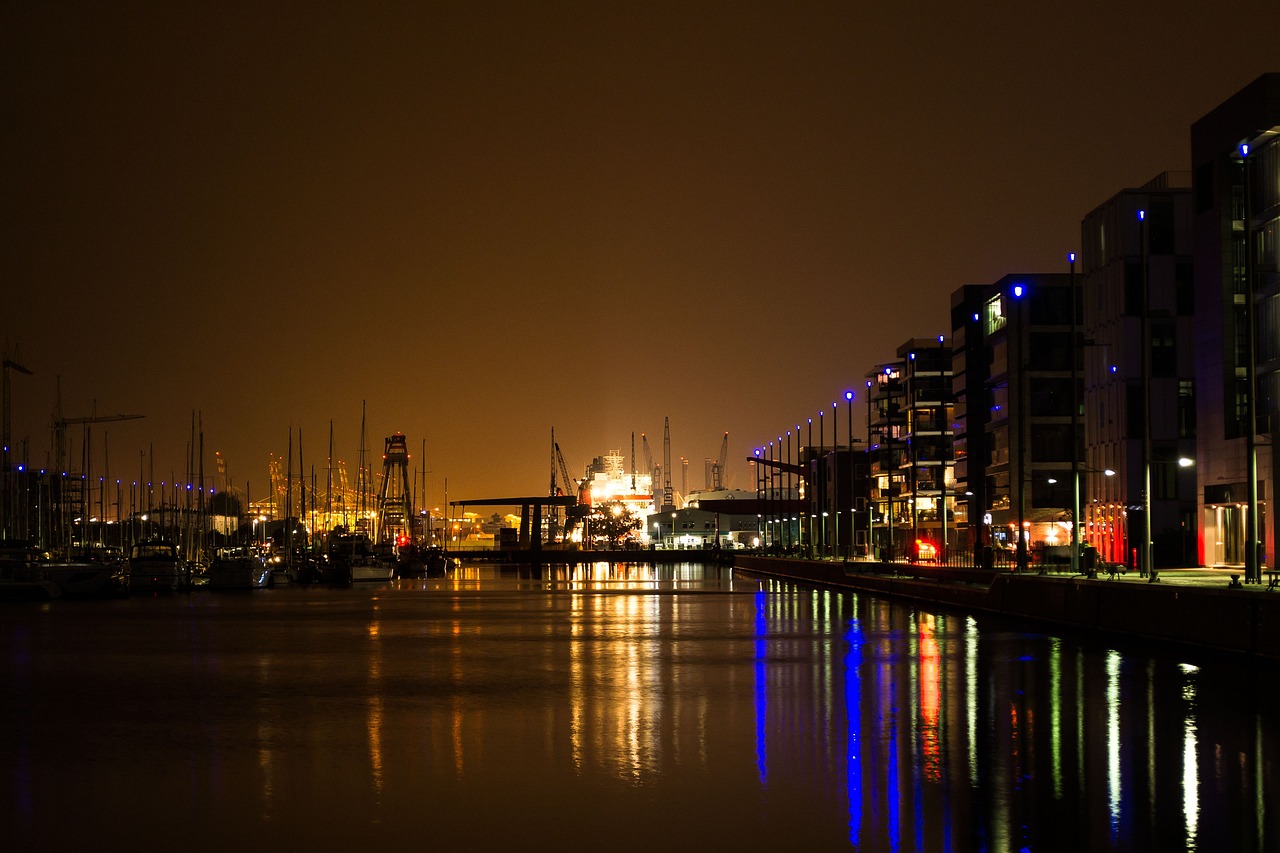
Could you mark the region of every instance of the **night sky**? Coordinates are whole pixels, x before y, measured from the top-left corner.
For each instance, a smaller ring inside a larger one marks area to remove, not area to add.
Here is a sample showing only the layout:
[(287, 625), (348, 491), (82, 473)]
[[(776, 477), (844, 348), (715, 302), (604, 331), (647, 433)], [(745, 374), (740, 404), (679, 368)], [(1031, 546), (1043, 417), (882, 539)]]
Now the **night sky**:
[(987, 3), (357, 3), (17, 2), (0, 9), (0, 253), (4, 339), (35, 376), (12, 375), (14, 457), (46, 465), (58, 377), (65, 417), (138, 412), (146, 419), (95, 426), (95, 446), (108, 434), (112, 478), (136, 479), (140, 453), (153, 447), (157, 481), (182, 471), (193, 411), (202, 415), (207, 474), (220, 450), (235, 486), (265, 494), (269, 453), (286, 454), (292, 426), (322, 483), (331, 420), (336, 458), (356, 463), (363, 400), (373, 459), (390, 433), (404, 432), (433, 503), (458, 499), (547, 492), (552, 427), (573, 475), (593, 457), (647, 438), (660, 460), (664, 417), (670, 417), (673, 459), (689, 458), (691, 490), (730, 433), (729, 485), (752, 489), (745, 458), (751, 448), (831, 404), (862, 383), (863, 374), (907, 339), (948, 333), (948, 294), (965, 283), (989, 283), (1010, 272), (1064, 270), (1084, 216), (1119, 190), (1189, 166), (1189, 125), (1263, 72), (1280, 70), (1280, 8), (1267, 1), (1061, 4)]

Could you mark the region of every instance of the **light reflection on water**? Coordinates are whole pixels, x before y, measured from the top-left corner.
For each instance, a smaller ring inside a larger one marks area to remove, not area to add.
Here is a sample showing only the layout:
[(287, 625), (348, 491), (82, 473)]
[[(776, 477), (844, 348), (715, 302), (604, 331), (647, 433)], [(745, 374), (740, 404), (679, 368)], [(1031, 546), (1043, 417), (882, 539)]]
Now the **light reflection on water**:
[[(721, 568), (600, 565), (541, 569), (473, 566), (442, 579), (342, 589), (318, 588), (6, 607), (0, 629), (3, 824), (14, 829), (18, 849), (155, 847), (180, 836), (186, 849), (403, 847), (413, 844), (465, 849), (541, 841), (569, 849), (621, 848), (938, 850), (1193, 849), (1210, 837), (1225, 850), (1262, 850), (1276, 819), (1263, 806), (1276, 754), (1274, 679), (1222, 661), (1199, 662), (1053, 637), (979, 617), (741, 577)], [(78, 821), (64, 819), (69, 791), (76, 795)]]

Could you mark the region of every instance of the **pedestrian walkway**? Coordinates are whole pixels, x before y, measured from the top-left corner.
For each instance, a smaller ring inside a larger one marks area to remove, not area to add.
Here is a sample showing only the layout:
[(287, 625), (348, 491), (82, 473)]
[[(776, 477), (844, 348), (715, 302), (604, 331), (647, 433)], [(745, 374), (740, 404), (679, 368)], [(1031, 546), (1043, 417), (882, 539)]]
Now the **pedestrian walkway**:
[[(1154, 583), (1179, 586), (1209, 588), (1237, 588), (1244, 591), (1275, 593), (1280, 598), (1280, 571), (1264, 567), (1261, 582), (1256, 584), (1246, 584), (1244, 566), (1186, 567), (1158, 569), (1154, 581), (1135, 570), (1119, 566), (1097, 568), (1095, 580), (1129, 584), (1143, 584)], [(854, 560), (845, 564), (852, 568), (860, 564), (877, 566), (872, 571), (892, 570), (918, 577), (931, 577), (937, 569), (943, 569), (935, 574), (963, 573), (977, 571), (963, 566), (940, 567), (932, 563), (912, 563), (902, 562), (886, 563)], [(1023, 575), (1053, 578), (1083, 577), (1071, 574), (1065, 566), (1055, 565), (1042, 572), (1040, 566), (1033, 564)], [(1013, 573), (1012, 566), (996, 567), (993, 574)], [(992, 577), (985, 572), (984, 577)]]
[[(1244, 584), (1245, 575), (1243, 567), (1223, 567), (1202, 567), (1170, 568), (1158, 570), (1155, 582), (1174, 585), (1216, 588), (1228, 588), (1233, 585), (1233, 577), (1243, 590), (1280, 593), (1280, 574), (1273, 570), (1264, 570), (1261, 583), (1255, 584)], [(1114, 579), (1119, 582), (1132, 583), (1147, 583), (1151, 580), (1131, 570), (1113, 576), (1101, 571), (1097, 574), (1099, 579)]]

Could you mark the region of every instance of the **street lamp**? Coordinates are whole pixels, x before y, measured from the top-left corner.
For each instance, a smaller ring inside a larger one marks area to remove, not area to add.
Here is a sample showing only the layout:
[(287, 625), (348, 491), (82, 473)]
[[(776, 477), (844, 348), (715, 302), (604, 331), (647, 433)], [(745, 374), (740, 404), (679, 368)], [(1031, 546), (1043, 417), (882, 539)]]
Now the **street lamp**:
[[(838, 464), (838, 418), (837, 403), (833, 401), (833, 424), (832, 428), (833, 438), (833, 448), (829, 457), (830, 461), (830, 467), (824, 469), (824, 495), (830, 494), (829, 504), (834, 508), (833, 544), (830, 552), (833, 559), (839, 558), (840, 536), (840, 514)], [(831, 484), (829, 491), (825, 485), (828, 480)]]
[(1075, 274), (1076, 253), (1072, 252), (1068, 254), (1069, 268), (1069, 291), (1071, 303), (1071, 345), (1069, 350), (1071, 359), (1071, 460), (1073, 499), (1072, 508), (1072, 528), (1070, 552), (1070, 568), (1073, 575), (1079, 574), (1080, 541), (1079, 534), (1081, 518), (1081, 493), (1079, 457), (1079, 433), (1080, 396), (1078, 376), (1079, 347), (1077, 294)]
[[(809, 558), (813, 558), (813, 506), (812, 489), (810, 485), (806, 490), (806, 512), (808, 520), (808, 530), (806, 554)], [(806, 461), (806, 481), (814, 463), (812, 457), (812, 420), (810, 416), (807, 420), (807, 445), (809, 449), (811, 458)]]
[[(1082, 465), (1078, 465), (1072, 476), (1078, 478), (1083, 473), (1101, 474), (1107, 477), (1114, 477), (1117, 472), (1112, 468), (1097, 469)], [(1082, 574), (1090, 578), (1096, 578), (1096, 568), (1091, 567), (1082, 573), (1079, 568), (1078, 559), (1072, 565), (1073, 573)], [(1077, 517), (1073, 517), (1073, 543), (1079, 544), (1078, 531), (1081, 520)]]
[(1149, 263), (1149, 227), (1144, 210), (1138, 210), (1138, 217), (1140, 224), (1140, 244), (1142, 264), (1142, 297), (1140, 333), (1142, 402), (1143, 411), (1142, 454), (1143, 484), (1142, 489), (1142, 539), (1139, 549), (1139, 575), (1155, 581), (1157, 575), (1152, 564), (1151, 479), (1152, 448), (1151, 397), (1150, 306)]
[[(776, 548), (778, 544), (778, 522), (779, 498), (778, 494), (781, 484), (781, 475), (775, 463), (770, 465), (770, 479), (769, 483), (771, 495), (770, 500), (772, 536), (772, 543)], [(776, 457), (774, 441), (770, 441), (770, 460), (772, 464), (781, 460), (781, 436), (777, 436)]]
[[(1017, 487), (1016, 491), (1017, 509), (1017, 520), (1015, 554), (1017, 571), (1026, 572), (1028, 561), (1025, 521), (1025, 459), (1026, 445), (1024, 430), (1027, 402), (1023, 392), (1025, 374), (1022, 349), (1025, 311), (1020, 308), (1010, 311), (1012, 321), (1008, 327), (1008, 334), (1014, 335), (1012, 343), (1017, 344), (1018, 357), (1006, 366), (1010, 389), (1010, 404), (1014, 404), (1013, 384), (1012, 380), (1016, 369), (1017, 383), (1016, 406), (1014, 410), (1017, 433)], [(1015, 284), (1011, 289), (1012, 296), (1020, 301), (1025, 293), (1025, 285)]]
[(947, 527), (947, 489), (946, 485), (947, 457), (951, 451), (951, 443), (947, 438), (950, 427), (950, 422), (947, 416), (947, 398), (951, 395), (948, 387), (945, 348), (945, 336), (941, 334), (938, 336), (939, 348), (939, 405), (938, 410), (939, 428), (942, 438), (939, 449), (940, 475), (939, 482), (940, 498), (938, 511), (941, 531), (941, 547), (940, 558), (944, 563), (947, 559), (948, 542)]
[[(791, 548), (791, 496), (795, 493), (791, 478), (794, 473), (791, 469), (791, 430), (787, 429), (787, 502), (782, 504), (782, 519), (787, 525), (783, 528), (782, 541), (788, 552)], [(800, 430), (796, 428), (796, 438), (800, 437)]]
[[(825, 463), (825, 453), (824, 416), (824, 409), (819, 409), (819, 430), (820, 434), (819, 441), (819, 447)], [(822, 529), (820, 535), (820, 551), (825, 558), (826, 548), (826, 523), (824, 519), (822, 523)], [(826, 518), (825, 511), (822, 518)]]
[[(749, 460), (755, 479), (757, 510), (759, 509), (759, 502), (761, 498), (761, 488), (759, 458), (759, 448), (754, 448), (752, 458)], [(759, 537), (760, 527), (760, 513), (757, 511), (757, 538)]]
[[(866, 414), (867, 470), (868, 480), (870, 477), (871, 453), (872, 448), (871, 439), (871, 390), (872, 384), (871, 380), (866, 380), (865, 384), (866, 390)], [(871, 501), (870, 486), (868, 483), (868, 559), (874, 559), (874, 520), (875, 504)]]
[(856, 540), (856, 499), (854, 495), (855, 486), (852, 425), (852, 401), (855, 393), (849, 390), (844, 393), (847, 404), (847, 418), (849, 457), (849, 490), (848, 494), (849, 506), (850, 531), (849, 542), (846, 548), (846, 559), (852, 557)]
[(1256, 387), (1255, 268), (1251, 244), (1252, 240), (1251, 219), (1252, 215), (1249, 153), (1251, 147), (1246, 143), (1240, 146), (1243, 175), (1243, 203), (1245, 274), (1245, 316), (1247, 357), (1246, 368), (1246, 422), (1245, 426), (1248, 491), (1248, 511), (1246, 522), (1245, 583), (1261, 583), (1260, 539), (1258, 518), (1259, 500), (1256, 437), (1257, 422)]

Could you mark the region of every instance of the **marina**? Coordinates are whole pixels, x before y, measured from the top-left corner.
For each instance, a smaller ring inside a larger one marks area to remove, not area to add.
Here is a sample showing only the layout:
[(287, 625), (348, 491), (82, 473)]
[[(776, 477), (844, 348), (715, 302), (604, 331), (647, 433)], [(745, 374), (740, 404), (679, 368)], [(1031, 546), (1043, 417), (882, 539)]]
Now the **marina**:
[[(4, 724), (3, 819), (16, 850), (148, 847), (179, 837), (187, 850), (404, 847), (430, 836), (434, 846), (470, 850), (536, 844), (569, 850), (714, 847), (888, 850), (912, 849), (1183, 849), (1183, 844), (1262, 852), (1275, 831), (1269, 768), (1280, 756), (1272, 715), (1276, 687), (1229, 659), (1196, 660), (1152, 646), (1118, 645), (1032, 629), (996, 617), (754, 578), (709, 565), (599, 564), (544, 568), (461, 564), (447, 577), (333, 587), (296, 585), (243, 595), (135, 596), (98, 602), (10, 603), (0, 641), (0, 719)], [(148, 819), (125, 807), (139, 789), (148, 791)], [(78, 791), (75, 821), (64, 819), (67, 791)]]

